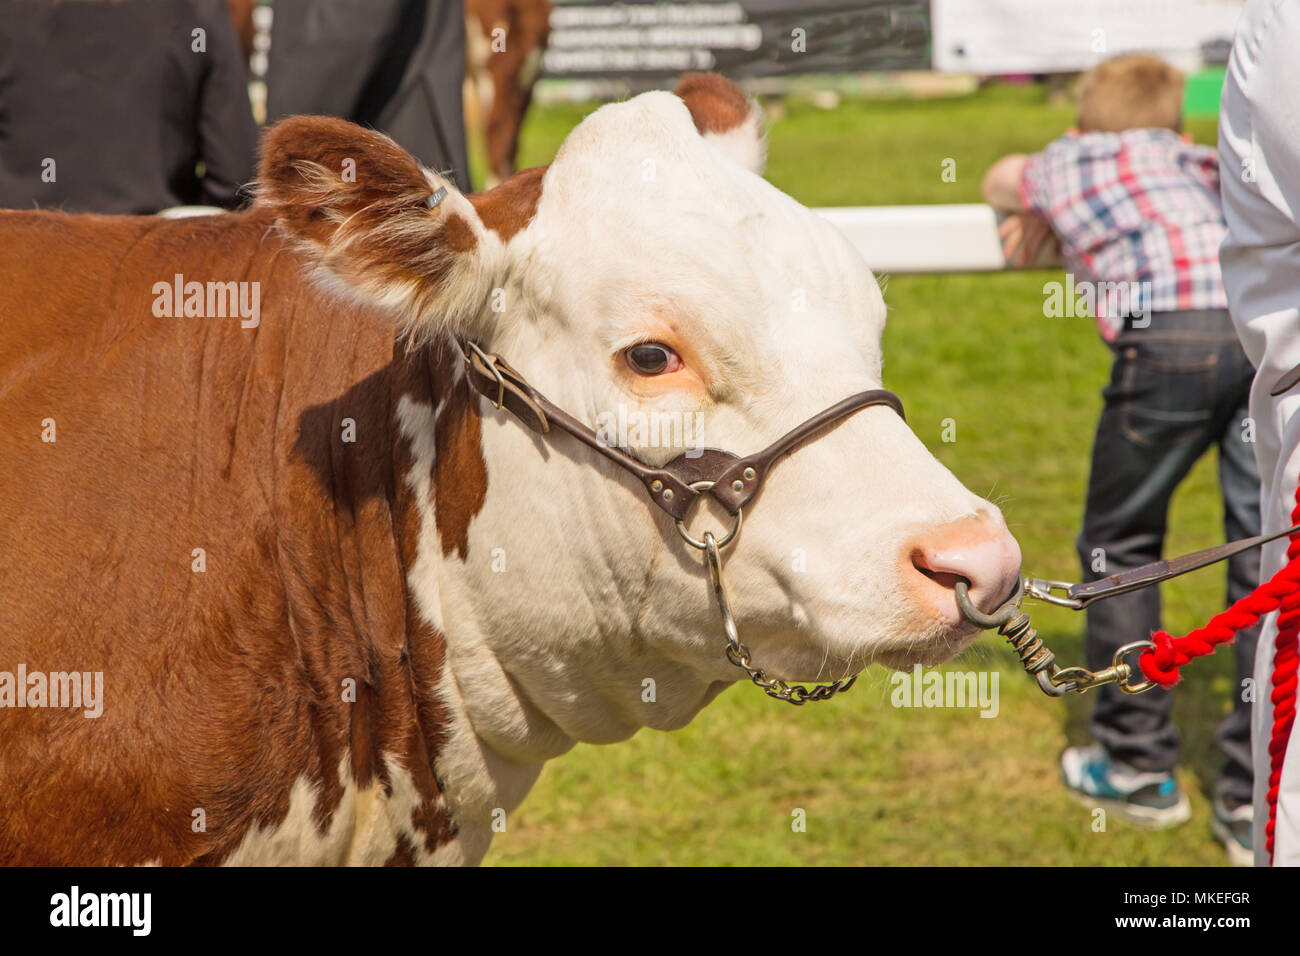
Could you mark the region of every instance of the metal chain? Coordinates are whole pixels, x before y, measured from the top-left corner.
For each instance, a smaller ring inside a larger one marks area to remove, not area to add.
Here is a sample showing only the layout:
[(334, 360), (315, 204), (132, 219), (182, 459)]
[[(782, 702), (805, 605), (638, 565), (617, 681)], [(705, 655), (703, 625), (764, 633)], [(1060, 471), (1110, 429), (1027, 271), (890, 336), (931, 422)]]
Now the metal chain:
[(810, 701), (826, 700), (853, 687), (858, 675), (828, 684), (819, 684), (811, 688), (798, 684), (791, 685), (777, 678), (769, 678), (763, 670), (752, 663), (750, 650), (741, 640), (726, 595), (718, 543), (712, 532), (705, 532), (703, 542), (713, 588), (721, 615), (727, 642), (726, 655), (729, 661), (746, 672), (753, 683), (763, 689), (768, 696), (798, 706)]
[[(702, 540), (691, 535), (683, 520), (677, 520), (676, 528), (683, 541), (691, 547), (704, 552), (709, 569), (711, 582), (723, 622), (726, 643), (725, 652), (729, 662), (745, 671), (753, 683), (762, 689), (769, 696), (800, 707), (810, 701), (822, 701), (848, 690), (857, 680), (857, 675), (828, 684), (815, 685), (811, 688), (798, 684), (791, 685), (777, 678), (771, 678), (760, 668), (753, 664), (749, 648), (741, 641), (725, 590), (722, 574), (720, 549), (733, 541), (739, 532), (744, 514), (738, 510), (732, 527), (719, 539), (711, 532), (705, 532)], [(708, 490), (715, 482), (708, 480), (702, 480), (690, 484), (692, 490), (699, 492)]]

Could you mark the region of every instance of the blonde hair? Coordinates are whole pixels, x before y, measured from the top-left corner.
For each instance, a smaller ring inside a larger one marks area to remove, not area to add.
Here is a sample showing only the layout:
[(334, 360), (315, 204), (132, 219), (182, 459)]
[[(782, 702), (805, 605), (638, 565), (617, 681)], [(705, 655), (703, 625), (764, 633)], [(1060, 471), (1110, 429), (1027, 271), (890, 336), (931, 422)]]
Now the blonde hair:
[(1148, 54), (1126, 54), (1103, 61), (1084, 75), (1079, 92), (1078, 128), (1082, 132), (1103, 131), (1116, 132), (1136, 128), (1165, 128), (1181, 132), (1184, 83), (1183, 74), (1156, 56)]

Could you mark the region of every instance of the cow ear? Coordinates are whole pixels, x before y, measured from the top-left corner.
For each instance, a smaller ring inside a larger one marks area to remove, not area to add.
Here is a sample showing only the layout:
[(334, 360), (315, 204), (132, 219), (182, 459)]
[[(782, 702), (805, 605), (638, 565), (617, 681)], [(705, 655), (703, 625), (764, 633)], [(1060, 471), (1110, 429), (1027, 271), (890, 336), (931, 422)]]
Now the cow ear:
[(387, 136), (332, 117), (300, 116), (285, 119), (266, 131), (262, 142), (257, 203), (273, 212), (281, 229), (312, 264), (367, 302), (394, 313), (410, 335), (422, 337), (447, 329), (460, 334), (474, 334), (471, 327), (484, 308), (492, 287), (493, 265), (476, 209), (448, 181), (426, 169)]
[(688, 73), (683, 76), (674, 91), (687, 105), (697, 129), (703, 137), (754, 173), (762, 175), (766, 158), (766, 145), (761, 106), (746, 96), (735, 83), (716, 73)]

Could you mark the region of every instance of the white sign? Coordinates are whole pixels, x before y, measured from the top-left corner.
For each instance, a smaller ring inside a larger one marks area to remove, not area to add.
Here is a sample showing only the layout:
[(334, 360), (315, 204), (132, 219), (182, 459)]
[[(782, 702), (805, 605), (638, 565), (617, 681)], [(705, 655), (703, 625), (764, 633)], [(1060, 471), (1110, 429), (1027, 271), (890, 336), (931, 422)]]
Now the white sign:
[(1206, 44), (1230, 44), (1244, 0), (931, 0), (933, 64), (938, 71), (989, 74), (1066, 72), (1084, 70), (1113, 55), (1135, 51), (1155, 52), (1185, 71), (1199, 67)]

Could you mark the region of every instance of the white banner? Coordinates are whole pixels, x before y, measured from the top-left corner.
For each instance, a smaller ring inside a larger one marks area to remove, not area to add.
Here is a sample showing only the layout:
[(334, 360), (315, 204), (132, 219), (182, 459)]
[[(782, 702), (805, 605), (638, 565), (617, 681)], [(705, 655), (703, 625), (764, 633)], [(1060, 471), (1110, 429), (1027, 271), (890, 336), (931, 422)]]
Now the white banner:
[(1159, 54), (1185, 71), (1196, 68), (1207, 59), (1214, 60), (1225, 56), (1244, 0), (931, 0), (933, 67), (939, 71), (990, 74), (1068, 72), (1087, 69), (1102, 59), (1124, 52), (1143, 51)]

